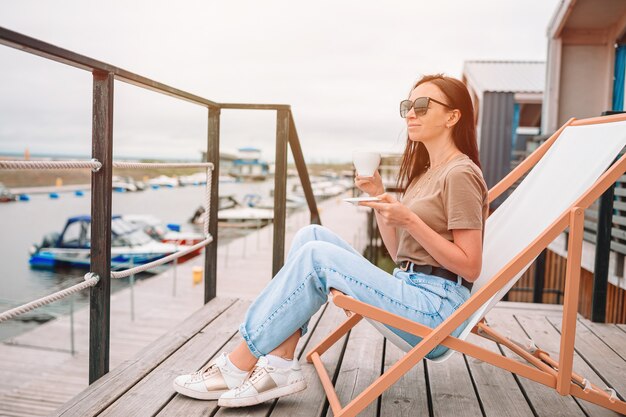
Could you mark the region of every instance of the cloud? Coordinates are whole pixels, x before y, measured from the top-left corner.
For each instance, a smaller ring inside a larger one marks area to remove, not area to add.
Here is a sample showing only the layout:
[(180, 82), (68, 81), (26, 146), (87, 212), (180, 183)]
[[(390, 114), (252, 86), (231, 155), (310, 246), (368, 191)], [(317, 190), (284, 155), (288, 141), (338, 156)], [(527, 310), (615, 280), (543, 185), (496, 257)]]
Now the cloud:
[[(406, 2), (342, 1), (295, 2), (284, 0), (262, 1), (184, 1), (176, 2), (111, 0), (95, 14), (91, 1), (70, 0), (62, 3), (26, 0), (0, 3), (0, 25), (216, 101), (225, 102), (280, 103), (291, 105), (307, 160), (349, 159), (350, 149), (363, 145), (401, 148), (405, 136), (396, 108), (420, 73), (443, 72), (459, 77), (465, 59), (546, 59), (546, 25), (559, 0), (515, 2), (471, 1)], [(21, 152), (27, 145), (32, 152), (89, 153), (91, 132), (91, 74), (0, 45), (0, 152)], [(115, 86), (115, 154), (121, 156), (195, 158), (206, 145), (206, 109), (118, 82)], [(261, 148), (266, 159), (274, 159), (275, 116), (272, 112), (222, 111), (222, 149), (253, 145)]]

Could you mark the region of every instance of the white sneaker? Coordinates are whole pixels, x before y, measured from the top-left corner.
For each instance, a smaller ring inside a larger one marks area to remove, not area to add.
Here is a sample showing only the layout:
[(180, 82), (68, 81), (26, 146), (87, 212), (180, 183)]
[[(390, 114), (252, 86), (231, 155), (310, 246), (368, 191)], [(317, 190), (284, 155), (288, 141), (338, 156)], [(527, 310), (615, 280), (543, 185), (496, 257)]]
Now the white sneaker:
[(297, 359), (293, 361), (291, 366), (286, 368), (270, 366), (267, 357), (261, 356), (250, 374), (240, 386), (225, 393), (219, 397), (218, 406), (227, 407), (239, 407), (256, 405), (269, 400), (299, 392), (305, 389), (307, 385)]
[(223, 352), (220, 356), (210, 361), (208, 365), (193, 374), (181, 375), (176, 378), (173, 382), (173, 388), (179, 393), (192, 398), (204, 400), (216, 400), (224, 393), (240, 385), (249, 373), (245, 371), (234, 370), (228, 363), (226, 355)]

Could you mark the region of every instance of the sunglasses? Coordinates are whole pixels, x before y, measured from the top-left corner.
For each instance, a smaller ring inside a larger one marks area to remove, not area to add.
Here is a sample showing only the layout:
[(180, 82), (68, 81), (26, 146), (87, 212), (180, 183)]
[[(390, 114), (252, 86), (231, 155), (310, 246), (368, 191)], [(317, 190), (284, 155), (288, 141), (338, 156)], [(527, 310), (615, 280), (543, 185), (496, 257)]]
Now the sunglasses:
[(425, 115), (429, 107), (431, 101), (439, 104), (450, 109), (454, 109), (452, 107), (444, 103), (429, 97), (417, 97), (414, 101), (408, 100), (403, 100), (400, 104), (400, 114), (402, 118), (406, 118), (408, 113), (412, 109), (414, 109), (415, 115), (419, 117)]

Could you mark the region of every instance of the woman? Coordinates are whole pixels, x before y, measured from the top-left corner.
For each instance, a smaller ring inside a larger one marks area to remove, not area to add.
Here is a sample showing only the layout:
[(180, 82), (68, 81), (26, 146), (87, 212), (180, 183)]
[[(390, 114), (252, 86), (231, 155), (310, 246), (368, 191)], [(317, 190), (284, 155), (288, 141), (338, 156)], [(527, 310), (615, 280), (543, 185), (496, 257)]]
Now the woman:
[[(359, 203), (374, 209), (381, 236), (388, 251), (399, 265), (391, 275), (373, 265), (333, 232), (320, 226), (303, 227), (295, 236), (285, 264), (250, 307), (239, 330), (244, 340), (234, 351), (222, 355), (194, 374), (180, 376), (173, 382), (176, 392), (199, 399), (218, 399), (218, 405), (229, 407), (249, 406), (303, 390), (307, 386), (294, 353), (299, 338), (306, 333), (308, 320), (326, 302), (330, 288), (335, 288), (352, 297), (434, 328), (453, 313), (470, 295), (471, 282), (479, 276), (481, 268), (483, 230), (488, 211), (487, 190), (479, 165), (472, 103), (466, 87), (458, 80), (440, 75), (424, 76), (412, 89), (409, 99), (401, 103), (400, 112), (407, 122), (408, 138), (399, 173), (398, 185), (404, 191), (401, 202), (385, 192), (379, 172), (372, 178), (355, 177), (355, 184), (360, 190), (380, 198), (381, 202), (363, 202)], [(391, 329), (414, 346), (420, 339), (396, 329)], [(433, 359), (446, 351), (446, 347), (438, 346), (426, 356)], [(452, 334), (461, 333), (462, 326)]]

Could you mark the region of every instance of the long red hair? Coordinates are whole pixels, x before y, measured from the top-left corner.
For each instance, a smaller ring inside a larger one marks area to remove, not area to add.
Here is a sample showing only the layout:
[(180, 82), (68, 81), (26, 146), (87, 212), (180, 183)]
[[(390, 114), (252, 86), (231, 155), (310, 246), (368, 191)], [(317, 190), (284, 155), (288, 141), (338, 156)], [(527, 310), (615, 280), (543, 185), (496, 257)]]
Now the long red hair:
[[(460, 120), (453, 126), (452, 137), (457, 148), (466, 155), (480, 168), (478, 149), (474, 119), (474, 110), (471, 98), (466, 86), (460, 80), (440, 74), (425, 75), (412, 87), (411, 91), (420, 85), (429, 82), (437, 86), (447, 99), (447, 103), (453, 108), (459, 110), (461, 114)], [(397, 182), (397, 187), (403, 194), (414, 179), (426, 171), (431, 159), (426, 148), (421, 142), (412, 141), (407, 137), (407, 143), (401, 161)]]

